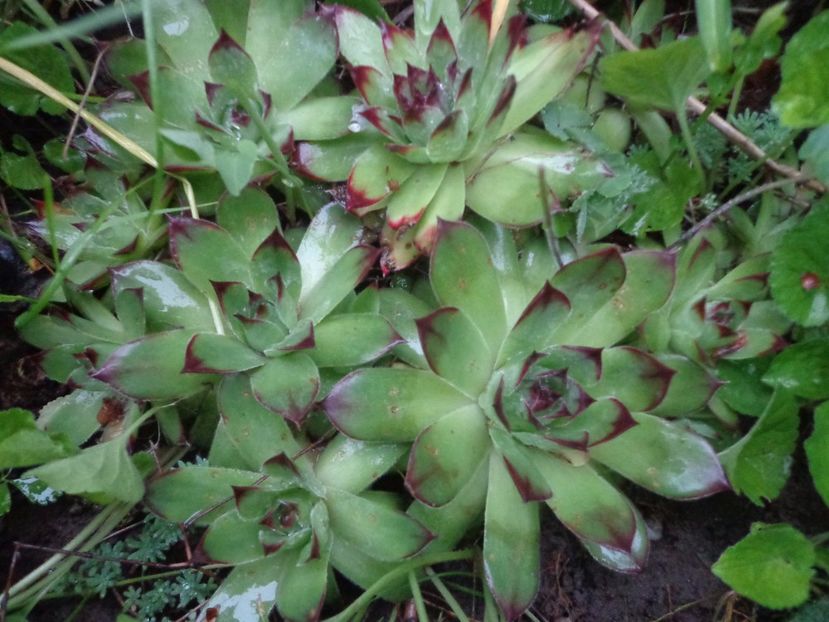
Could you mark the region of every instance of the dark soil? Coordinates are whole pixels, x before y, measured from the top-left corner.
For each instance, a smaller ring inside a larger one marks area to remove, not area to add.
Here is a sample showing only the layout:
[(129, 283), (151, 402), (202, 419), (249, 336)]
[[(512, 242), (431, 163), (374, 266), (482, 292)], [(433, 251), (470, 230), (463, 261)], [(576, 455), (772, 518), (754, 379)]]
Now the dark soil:
[[(635, 488), (628, 490), (630, 497), (653, 529), (662, 532), (662, 537), (652, 543), (648, 563), (644, 571), (637, 575), (623, 575), (607, 570), (595, 563), (579, 544), (550, 517), (542, 533), (542, 563), (545, 569), (541, 592), (535, 606), (542, 620), (551, 622), (710, 622), (720, 606), (733, 608), (732, 621), (770, 622), (787, 619), (788, 615), (761, 609), (747, 601), (729, 597), (729, 589), (709, 571), (724, 549), (746, 536), (753, 522), (789, 522), (809, 535), (823, 531), (829, 523), (829, 511), (814, 490), (801, 447), (795, 455), (792, 476), (780, 497), (764, 509), (755, 506), (745, 499), (727, 492), (705, 500), (684, 503), (669, 501)], [(802, 438), (807, 437), (811, 422), (805, 421)]]

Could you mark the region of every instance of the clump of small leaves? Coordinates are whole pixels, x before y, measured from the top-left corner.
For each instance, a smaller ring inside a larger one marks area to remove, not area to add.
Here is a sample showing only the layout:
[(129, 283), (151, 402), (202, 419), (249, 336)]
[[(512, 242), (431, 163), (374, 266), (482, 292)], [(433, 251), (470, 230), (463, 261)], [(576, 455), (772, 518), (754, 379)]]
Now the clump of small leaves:
[(166, 558), (171, 548), (181, 540), (181, 532), (178, 525), (147, 514), (138, 532), (115, 542), (104, 542), (90, 551), (91, 557), (82, 561), (51, 588), (53, 593), (70, 596), (103, 598), (111, 590), (117, 590), (123, 597), (124, 611), (136, 616), (141, 621), (169, 620), (180, 618), (178, 614), (168, 618), (164, 612), (182, 612), (203, 602), (215, 589), (215, 583), (203, 573), (192, 569), (165, 572), (163, 577), (155, 578), (156, 571), (139, 565), (121, 563), (121, 561), (158, 562)]

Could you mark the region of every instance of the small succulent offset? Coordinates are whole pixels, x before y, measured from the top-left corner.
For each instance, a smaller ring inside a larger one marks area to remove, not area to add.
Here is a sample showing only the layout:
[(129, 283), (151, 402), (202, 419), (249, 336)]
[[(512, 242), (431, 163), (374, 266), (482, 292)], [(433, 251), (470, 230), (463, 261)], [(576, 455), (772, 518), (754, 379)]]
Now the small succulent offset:
[(231, 3), (185, 0), (159, 4), (154, 8), (153, 33), (158, 67), (158, 82), (154, 101), (144, 41), (132, 40), (114, 46), (107, 56), (108, 69), (125, 87), (134, 91), (143, 101), (107, 103), (99, 112), (101, 117), (152, 153), (156, 152), (155, 113), (160, 114), (160, 133), (168, 145), (162, 162), (170, 170), (218, 170), (227, 189), (237, 195), (254, 176), (270, 176), (275, 172), (290, 184), (292, 179), (282, 149), (289, 150), (292, 140), (325, 140), (345, 135), (352, 104), (346, 97), (308, 97), (332, 69), (336, 58), (336, 34), (330, 21), (316, 15), (310, 0), (244, 1)]
[(334, 386), (323, 404), (330, 419), (345, 435), (362, 441), (412, 443), (405, 482), (420, 507), (446, 507), (469, 485), (476, 487), (484, 515), (484, 565), (489, 586), (507, 619), (516, 619), (532, 602), (539, 583), (539, 501), (544, 501), (596, 559), (615, 570), (631, 572), (642, 568), (649, 545), (644, 522), (635, 507), (604, 477), (605, 468), (661, 495), (679, 499), (699, 498), (729, 488), (716, 455), (704, 439), (665, 419), (705, 405), (716, 386), (705, 372), (683, 357), (665, 357), (672, 367), (640, 349), (617, 345), (669, 298), (674, 286), (674, 261), (669, 252), (637, 251), (622, 255), (615, 247), (602, 247), (555, 270), (551, 254), (543, 245), (528, 245), (519, 257), (510, 233), (496, 225), (485, 225), (486, 238), (470, 224), (441, 222), (431, 261), (430, 282), (441, 309), (416, 321), (417, 337), (408, 345), (422, 354), (421, 366), (357, 369)]
[(394, 466), (407, 449), (403, 444), (363, 443), (338, 435), (318, 455), (293, 437), (284, 420), (274, 416), (253, 398), (246, 378), (234, 376), (223, 379), (218, 390), (219, 407), (231, 441), (245, 460), (244, 469), (221, 466), (190, 466), (166, 472), (150, 483), (146, 500), (151, 509), (168, 519), (188, 525), (208, 526), (196, 553), (207, 560), (237, 565), (205, 605), (207, 619), (223, 622), (247, 619), (258, 611), (264, 617), (274, 605), (284, 620), (318, 620), (326, 594), (333, 591), (332, 567), (365, 589), (384, 574), (388, 566), (418, 553), (434, 535), (419, 522), (395, 507), (401, 503), (390, 493), (364, 492), (374, 481)]
[(377, 258), (377, 249), (361, 244), (361, 229), (355, 218), (333, 205), (322, 210), (312, 221), (295, 252), (279, 232), (275, 203), (261, 190), (248, 188), (237, 197), (226, 197), (217, 208), (217, 224), (201, 219), (171, 218), (169, 228), (171, 252), (181, 271), (163, 263), (151, 261), (132, 262), (113, 271), (113, 292), (141, 291), (147, 313), (148, 335), (115, 349), (92, 375), (122, 393), (138, 400), (171, 401), (197, 393), (223, 376), (242, 374), (249, 378), (255, 396), (263, 405), (299, 426), (316, 401), (321, 387), (320, 368), (346, 368), (372, 361), (393, 346), (400, 338), (379, 313), (331, 313), (364, 277)]
[[(543, 215), (538, 178), (540, 166), (551, 185), (562, 198), (586, 185), (600, 185), (613, 171), (580, 150), (538, 132), (516, 131), (566, 88), (588, 59), (598, 34), (526, 27), (524, 15), (505, 16), (497, 11), (492, 0), (474, 1), (462, 15), (456, 0), (414, 1), (414, 31), (406, 30), (389, 23), (376, 23), (354, 10), (340, 6), (330, 10), (337, 29), (340, 50), (362, 99), (349, 126), (355, 135), (325, 146), (314, 142), (299, 143), (295, 160), (300, 170), (313, 177), (333, 181), (347, 180), (346, 209), (360, 215), (385, 208), (384, 242), (387, 248), (383, 263), (386, 270), (401, 269), (433, 244), (438, 220), (460, 220), (465, 205), (489, 219), (512, 225), (538, 224)], [(491, 195), (492, 178), (502, 179), (505, 174), (522, 187), (527, 174), (533, 183), (530, 195), (515, 197), (507, 210), (505, 189)], [(487, 183), (474, 184), (476, 176), (488, 170)]]

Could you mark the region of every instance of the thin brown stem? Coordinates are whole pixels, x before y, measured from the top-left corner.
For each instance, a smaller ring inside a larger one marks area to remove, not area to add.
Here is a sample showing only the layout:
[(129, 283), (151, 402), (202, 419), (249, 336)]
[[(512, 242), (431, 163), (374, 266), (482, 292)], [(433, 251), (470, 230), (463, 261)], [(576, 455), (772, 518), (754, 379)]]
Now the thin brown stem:
[(700, 231), (709, 226), (716, 220), (721, 217), (726, 215), (732, 208), (740, 204), (748, 201), (768, 191), (774, 190), (795, 183), (808, 183), (808, 178), (801, 177), (797, 179), (785, 179), (767, 183), (753, 188), (730, 199), (714, 210), (707, 216), (682, 234), (682, 236), (669, 248), (672, 250), (677, 248), (692, 238)]
[(134, 566), (156, 568), (170, 570), (176, 570), (194, 568), (193, 562), (185, 562), (170, 564), (129, 559), (97, 555), (92, 553), (71, 550), (39, 545), (15, 542), (15, 548), (29, 549), (83, 559), (104, 562), (111, 562)]
[(15, 543), (14, 549), (10, 563), (7, 579), (4, 588), (2, 599), (2, 604), (0, 604), (0, 622), (5, 622), (13, 576), (20, 554), (20, 547), (18, 543)]
[(100, 50), (95, 60), (90, 77), (78, 106), (78, 111), (75, 113), (64, 144), (61, 157), (65, 160), (68, 156), (69, 147), (75, 135), (81, 116), (81, 112), (84, 108), (91, 93), (100, 67), (101, 62), (107, 50), (105, 48)]
[[(802, 174), (798, 169), (774, 160), (760, 147), (721, 116), (713, 112), (707, 115), (706, 120), (732, 143), (749, 156), (762, 162), (765, 167), (780, 175), (793, 179), (802, 179)], [(603, 23), (610, 31), (614, 39), (625, 49), (629, 51), (635, 51), (639, 49), (633, 41), (625, 35), (612, 20), (602, 17)], [(600, 12), (587, 0), (568, 0), (571, 4), (584, 14), (588, 19), (595, 19), (600, 17)], [(705, 103), (694, 97), (689, 97), (686, 103), (688, 110), (696, 116), (701, 116), (705, 114), (707, 109)], [(809, 188), (818, 192), (826, 192), (827, 188), (817, 180), (811, 179), (805, 183)]]

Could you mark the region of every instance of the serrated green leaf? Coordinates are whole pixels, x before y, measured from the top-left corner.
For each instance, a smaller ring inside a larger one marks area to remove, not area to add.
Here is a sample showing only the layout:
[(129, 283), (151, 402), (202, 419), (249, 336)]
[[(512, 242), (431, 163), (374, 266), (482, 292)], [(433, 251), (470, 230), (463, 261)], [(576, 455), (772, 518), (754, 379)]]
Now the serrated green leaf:
[(824, 241), (829, 234), (829, 205), (823, 202), (814, 207), (810, 213), (797, 225), (786, 233), (772, 257), (771, 272), (769, 280), (772, 296), (788, 317), (804, 326), (819, 326), (829, 320), (829, 258), (825, 251)]
[(729, 585), (734, 590), (766, 607), (780, 609), (798, 606), (808, 599), (811, 579), (814, 573), (815, 552), (813, 544), (800, 532), (788, 524), (771, 525), (755, 522), (749, 535), (726, 550), (712, 567), (713, 573)]
[(37, 428), (33, 415), (30, 411), (18, 408), (0, 411), (0, 468), (27, 467), (64, 458), (76, 452), (75, 445), (64, 435), (52, 435)]
[(814, 424), (813, 431), (809, 438), (804, 442), (804, 446), (809, 465), (809, 469), (815, 486), (825, 503), (829, 506), (829, 401), (817, 407), (814, 412)]
[(782, 81), (779, 89), (773, 100), (773, 106), (786, 126), (799, 128), (814, 127), (829, 123), (829, 83), (825, 78), (825, 69), (829, 61), (829, 41), (825, 36), (829, 23), (829, 11), (824, 11), (812, 19), (793, 36), (787, 45), (781, 60)]
[(684, 109), (685, 101), (708, 75), (709, 70), (702, 44), (698, 38), (691, 37), (661, 45), (657, 48), (632, 52), (620, 52), (604, 57), (599, 65), (604, 89), (637, 105), (677, 111)]
[(786, 391), (780, 389), (774, 395), (761, 416), (746, 436), (719, 455), (733, 488), (748, 497), (753, 503), (760, 505), (777, 497), (788, 479), (791, 457), (798, 435), (799, 421), (796, 403)]
[(87, 448), (77, 455), (54, 461), (25, 473), (23, 477), (35, 476), (51, 487), (69, 494), (89, 495), (98, 500), (118, 500), (127, 503), (137, 503), (144, 495), (144, 483), (141, 475), (126, 450), (128, 435), (122, 435), (115, 439)]
[[(72, 92), (74, 87), (72, 78), (65, 55), (54, 46), (44, 45), (20, 50), (3, 52), (4, 57), (32, 73), (60, 91)], [(16, 114), (23, 115), (34, 115), (40, 109), (49, 114), (57, 115), (64, 112), (63, 108), (40, 93), (12, 79), (4, 73), (0, 75), (0, 104)], [(0, 48), (19, 38), (37, 33), (37, 29), (21, 22), (14, 22), (0, 32)]]
[(822, 399), (829, 398), (829, 339), (823, 338), (817, 338), (812, 340), (794, 344), (788, 347), (775, 358), (770, 368), (763, 377), (763, 381), (773, 386), (788, 390), (795, 395), (809, 399)]

